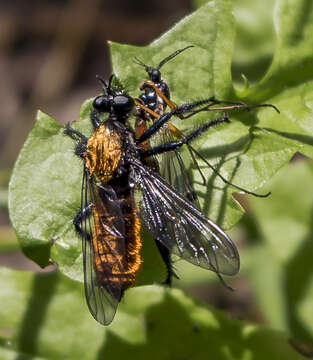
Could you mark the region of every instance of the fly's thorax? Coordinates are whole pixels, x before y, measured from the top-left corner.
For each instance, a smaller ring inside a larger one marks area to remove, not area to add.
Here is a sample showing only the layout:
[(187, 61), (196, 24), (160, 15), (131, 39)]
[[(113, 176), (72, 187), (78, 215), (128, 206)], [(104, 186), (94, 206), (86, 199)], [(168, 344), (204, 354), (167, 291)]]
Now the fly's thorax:
[(116, 129), (112, 128), (105, 123), (105, 124), (100, 125), (88, 140), (86, 150), (84, 156), (85, 162), (85, 166), (89, 169), (90, 173), (95, 174), (101, 182), (106, 183), (113, 177), (113, 174), (117, 167), (122, 155), (122, 143), (120, 135)]
[(156, 85), (165, 96), (168, 99), (170, 99), (170, 92), (169, 88), (167, 84), (164, 80), (162, 80), (158, 83), (156, 83)]

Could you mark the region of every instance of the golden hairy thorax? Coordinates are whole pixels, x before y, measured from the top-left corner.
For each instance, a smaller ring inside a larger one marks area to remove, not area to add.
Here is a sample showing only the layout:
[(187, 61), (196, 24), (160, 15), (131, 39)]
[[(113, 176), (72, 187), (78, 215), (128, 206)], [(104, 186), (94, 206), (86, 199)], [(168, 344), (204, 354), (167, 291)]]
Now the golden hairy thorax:
[(92, 134), (87, 143), (86, 151), (84, 155), (86, 167), (89, 169), (90, 173), (94, 173), (98, 178), (101, 182), (106, 183), (112, 178), (114, 170), (115, 170), (122, 154), (121, 145), (121, 140), (120, 136), (117, 132), (113, 130), (108, 128), (104, 123)]
[(111, 214), (98, 213), (96, 206), (93, 212), (94, 222), (93, 235), (94, 265), (99, 285), (110, 283), (112, 287), (116, 286), (123, 291), (132, 286), (135, 281), (137, 274), (141, 264), (141, 256), (140, 251), (142, 246), (140, 236), (140, 221), (138, 217), (136, 208), (131, 205), (132, 200), (130, 194), (127, 198), (123, 199), (123, 205), (122, 210), (125, 223), (125, 242), (121, 242), (121, 238), (113, 230), (110, 225), (115, 216)]

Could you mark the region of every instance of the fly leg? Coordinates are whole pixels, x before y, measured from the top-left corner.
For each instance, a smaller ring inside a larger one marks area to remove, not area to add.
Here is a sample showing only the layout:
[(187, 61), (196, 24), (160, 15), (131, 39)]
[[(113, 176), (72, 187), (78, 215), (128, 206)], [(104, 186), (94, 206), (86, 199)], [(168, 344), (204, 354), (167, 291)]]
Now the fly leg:
[[(88, 138), (82, 134), (82, 133), (75, 129), (71, 127), (69, 123), (67, 123), (63, 132), (64, 134), (69, 136), (74, 140), (77, 142), (75, 148), (75, 154), (80, 157), (84, 159), (84, 154), (86, 150), (86, 146), (88, 141)], [(90, 120), (93, 126), (94, 130), (95, 130), (100, 126), (101, 122), (96, 111), (92, 111), (90, 115)]]
[(95, 111), (91, 111), (90, 116), (90, 120), (93, 126), (94, 131), (95, 130), (100, 126), (101, 122), (101, 121), (98, 116), (98, 113)]
[(87, 229), (83, 229), (81, 225), (84, 220), (90, 216), (92, 209), (94, 205), (91, 202), (89, 205), (82, 209), (80, 209), (73, 220), (73, 223), (76, 231), (78, 235), (79, 235), (83, 238), (89, 241), (91, 240), (91, 235), (85, 230)]
[[(221, 118), (205, 123), (200, 126), (195, 130), (189, 134), (185, 136), (184, 137), (181, 141), (173, 142), (171, 142), (164, 144), (159, 145), (144, 151), (141, 153), (141, 157), (144, 158), (151, 156), (160, 154), (166, 152), (171, 151), (182, 146), (182, 145), (187, 144), (207, 130), (211, 127), (225, 122), (229, 122), (228, 115), (226, 112)], [(146, 132), (147, 132), (154, 126), (152, 125)], [(171, 114), (173, 112), (171, 112), (167, 114)], [(162, 119), (163, 115), (160, 119), (161, 121)]]
[(77, 142), (75, 148), (75, 154), (80, 157), (83, 158), (83, 156), (86, 150), (86, 146), (88, 141), (88, 138), (82, 134), (82, 133), (75, 129), (71, 127), (69, 123), (67, 123), (63, 132), (64, 134), (69, 136), (74, 140)]
[[(211, 102), (211, 99), (206, 99), (202, 100), (196, 101), (195, 102), (188, 104), (184, 104), (175, 108), (169, 112), (164, 114), (155, 122), (137, 139), (137, 143), (141, 143), (147, 140), (153, 136), (165, 123), (169, 122), (172, 116), (177, 116), (181, 114), (188, 113), (190, 113), (193, 109)], [(217, 121), (216, 120), (211, 122), (213, 126), (213, 123)], [(224, 118), (223, 122), (225, 122), (225, 115)], [(199, 129), (203, 127), (204, 126), (202, 125)], [(207, 123), (203, 125), (206, 125), (209, 123)]]
[[(181, 119), (186, 119), (202, 111), (218, 111), (239, 110), (241, 109), (250, 111), (255, 108), (266, 107), (270, 107), (274, 109), (278, 113), (280, 113), (279, 109), (275, 105), (271, 104), (262, 104), (250, 105), (243, 102), (237, 102), (231, 101), (219, 100), (212, 96), (207, 100), (210, 100), (206, 106), (200, 109), (197, 109), (186, 115), (182, 114), (176, 115)], [(166, 97), (158, 87), (150, 80), (144, 81), (144, 86), (147, 87), (153, 88), (157, 95), (163, 100), (165, 104), (169, 106), (172, 111), (178, 105)]]
[[(201, 134), (212, 126), (214, 126), (224, 122), (229, 122), (228, 116), (226, 112), (222, 118), (218, 119), (205, 123), (195, 130), (189, 134), (181, 137), (181, 141), (171, 142), (154, 147), (146, 150), (141, 153), (142, 158), (144, 158), (155, 155), (174, 150), (180, 147), (185, 144), (188, 145), (192, 140), (201, 135)], [(202, 155), (192, 148), (196, 155), (202, 159), (222, 180), (225, 183), (239, 190), (256, 197), (262, 197), (260, 198), (268, 197), (271, 193), (269, 192), (265, 194), (258, 194), (251, 191), (245, 189), (230, 182), (221, 175)]]
[(166, 266), (167, 272), (167, 276), (164, 282), (165, 285), (170, 286), (172, 285), (172, 278), (174, 277), (178, 279), (178, 277), (173, 268), (172, 260), (171, 259), (170, 250), (159, 241), (157, 240), (155, 240), (155, 242), (159, 251), (160, 254)]

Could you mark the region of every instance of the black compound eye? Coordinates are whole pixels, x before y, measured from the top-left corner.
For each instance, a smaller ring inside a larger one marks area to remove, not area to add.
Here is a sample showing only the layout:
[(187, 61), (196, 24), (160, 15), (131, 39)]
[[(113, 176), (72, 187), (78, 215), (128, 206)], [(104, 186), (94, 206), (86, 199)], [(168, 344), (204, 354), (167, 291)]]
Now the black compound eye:
[(109, 102), (107, 97), (102, 95), (100, 95), (94, 99), (93, 104), (94, 109), (100, 112), (109, 112), (110, 110), (110, 102)]
[(124, 95), (117, 95), (119, 96), (115, 96), (113, 100), (113, 109), (117, 112), (122, 113), (126, 113), (130, 111), (133, 107), (134, 105), (134, 101), (131, 97)]
[(152, 69), (149, 73), (150, 78), (154, 83), (158, 83), (161, 79), (161, 75), (160, 71), (156, 69)]

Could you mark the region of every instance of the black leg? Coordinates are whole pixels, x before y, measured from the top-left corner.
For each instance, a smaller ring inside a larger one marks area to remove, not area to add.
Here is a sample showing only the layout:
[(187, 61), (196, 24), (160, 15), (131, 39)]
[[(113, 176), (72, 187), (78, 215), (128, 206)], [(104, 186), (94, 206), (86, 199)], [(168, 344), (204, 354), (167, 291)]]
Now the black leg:
[(190, 104), (184, 104), (175, 108), (171, 111), (162, 115), (159, 119), (152, 124), (139, 138), (136, 143), (141, 143), (147, 140), (157, 132), (164, 124), (170, 120), (172, 116), (178, 115), (191, 112), (196, 107), (204, 105), (208, 103), (212, 102), (212, 98), (201, 100), (192, 103)]
[(76, 232), (83, 238), (90, 240), (90, 234), (83, 230), (81, 226), (82, 221), (90, 216), (92, 207), (94, 206), (91, 202), (89, 205), (82, 209), (78, 211), (78, 212), (73, 220), (73, 222)]
[(75, 147), (75, 154), (80, 157), (83, 158), (86, 150), (86, 146), (88, 139), (87, 137), (86, 137), (81, 133), (77, 130), (73, 129), (70, 125), (71, 124), (66, 124), (64, 131), (63, 130), (64, 134), (70, 136), (73, 140), (77, 141), (77, 143)]
[(155, 240), (155, 242), (162, 258), (166, 266), (167, 272), (167, 276), (164, 282), (165, 285), (171, 286), (172, 284), (172, 278), (174, 277), (178, 278), (173, 268), (172, 260), (171, 259), (171, 255), (169, 249), (163, 245), (160, 241)]
[(63, 132), (66, 135), (70, 136), (73, 140), (77, 141), (81, 141), (82, 142), (87, 143), (88, 139), (87, 137), (82, 134), (82, 133), (75, 129), (71, 127), (69, 123), (67, 123)]
[(93, 126), (94, 130), (95, 130), (100, 126), (101, 122), (98, 116), (98, 113), (95, 111), (91, 111), (90, 116), (90, 120)]
[(211, 127), (220, 124), (224, 122), (229, 122), (228, 116), (229, 115), (225, 114), (222, 118), (211, 121), (202, 125), (197, 129), (188, 135), (186, 135), (182, 141), (172, 142), (160, 145), (149, 149), (141, 153), (141, 157), (144, 158), (155, 155), (174, 150), (175, 149), (182, 146), (182, 145), (187, 144), (194, 139), (199, 136), (205, 131)]
[[(270, 104), (262, 104), (250, 105), (243, 102), (236, 102), (232, 101), (218, 100), (213, 96), (209, 99), (211, 103), (199, 109), (195, 110), (190, 113), (186, 115), (181, 114), (179, 117), (181, 119), (187, 119), (202, 111), (220, 111), (241, 110), (245, 110), (249, 111), (256, 108), (266, 107), (270, 107), (274, 109), (277, 113), (280, 113), (279, 109), (274, 105)], [(211, 107), (215, 105), (221, 105), (217, 107)]]

